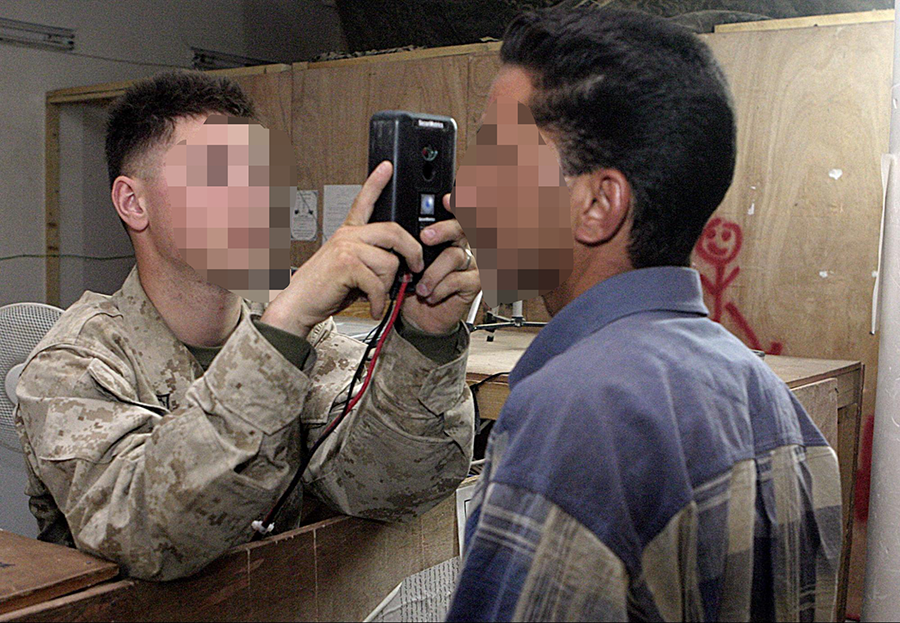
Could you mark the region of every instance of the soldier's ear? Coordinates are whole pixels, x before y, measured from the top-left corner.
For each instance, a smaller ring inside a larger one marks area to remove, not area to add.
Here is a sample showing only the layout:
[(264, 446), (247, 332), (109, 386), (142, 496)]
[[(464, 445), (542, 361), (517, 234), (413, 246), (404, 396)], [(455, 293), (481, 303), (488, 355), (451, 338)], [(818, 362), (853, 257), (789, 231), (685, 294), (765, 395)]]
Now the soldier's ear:
[(149, 223), (147, 211), (142, 198), (142, 181), (121, 174), (114, 180), (111, 191), (112, 201), (119, 216), (129, 229), (138, 232), (145, 230)]

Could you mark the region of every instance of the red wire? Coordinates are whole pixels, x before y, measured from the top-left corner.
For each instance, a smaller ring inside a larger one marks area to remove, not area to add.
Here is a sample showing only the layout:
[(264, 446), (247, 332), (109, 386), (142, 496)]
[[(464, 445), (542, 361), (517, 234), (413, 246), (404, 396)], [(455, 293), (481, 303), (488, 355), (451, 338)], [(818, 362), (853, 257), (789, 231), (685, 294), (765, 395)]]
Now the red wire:
[(359, 391), (349, 404), (340, 417), (336, 418), (332, 424), (323, 432), (323, 436), (329, 434), (353, 408), (362, 397), (367, 387), (371, 380), (376, 361), (378, 357), (382, 347), (394, 324), (401, 308), (405, 294), (406, 289), (410, 281), (408, 277), (402, 282), (391, 317), (380, 337), (373, 355), (368, 365), (365, 379)]
[[(403, 302), (406, 289), (411, 280), (411, 275), (404, 275), (395, 305), (388, 323), (380, 336), (372, 358), (368, 365), (366, 377), (362, 386), (357, 394), (347, 405), (341, 414), (326, 428), (310, 452), (307, 461), (311, 461), (313, 455), (318, 447), (324, 440), (340, 423), (362, 397), (371, 379), (375, 364), (382, 347), (396, 320)], [(284, 492), (266, 516), (260, 526), (269, 526), (266, 531), (254, 526), (258, 533), (254, 535), (254, 539), (271, 531), (274, 519), (281, 507), (285, 498)], [(306, 463), (303, 468), (299, 469), (288, 489), (292, 491), (308, 463)]]

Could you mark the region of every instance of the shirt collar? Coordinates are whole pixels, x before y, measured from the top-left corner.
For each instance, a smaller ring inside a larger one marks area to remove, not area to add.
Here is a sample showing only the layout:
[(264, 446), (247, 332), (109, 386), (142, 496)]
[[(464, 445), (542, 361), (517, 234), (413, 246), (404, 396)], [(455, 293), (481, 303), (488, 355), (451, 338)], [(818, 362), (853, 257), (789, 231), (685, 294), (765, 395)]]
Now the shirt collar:
[[(143, 289), (136, 265), (127, 277), (119, 291), (113, 296), (126, 324), (128, 338), (139, 358), (139, 363), (157, 395), (181, 394), (193, 380), (203, 374), (202, 368), (183, 343), (175, 336)], [(251, 313), (247, 301), (242, 301), (241, 322)]]
[(547, 362), (587, 336), (624, 317), (643, 312), (664, 311), (705, 316), (709, 313), (704, 304), (699, 274), (693, 269), (683, 267), (668, 266), (634, 270), (616, 275), (595, 285), (566, 306), (538, 333), (509, 376), (509, 383), (511, 388), (539, 369)]

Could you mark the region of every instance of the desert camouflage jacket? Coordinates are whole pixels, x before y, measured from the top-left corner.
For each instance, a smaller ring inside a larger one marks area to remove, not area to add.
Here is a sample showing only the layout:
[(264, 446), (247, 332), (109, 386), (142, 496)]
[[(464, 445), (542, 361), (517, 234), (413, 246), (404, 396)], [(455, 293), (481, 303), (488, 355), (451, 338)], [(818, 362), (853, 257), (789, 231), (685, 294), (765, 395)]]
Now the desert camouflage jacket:
[[(307, 337), (314, 349), (301, 370), (287, 361), (258, 331), (251, 319), (255, 312), (245, 303), (239, 323), (206, 372), (168, 328), (144, 292), (135, 269), (117, 293), (107, 296), (88, 292), (64, 314), (29, 357), (18, 386), (17, 426), (24, 448), (29, 475), (28, 494), (44, 540), (67, 544), (118, 563), (128, 576), (162, 580), (193, 574), (229, 548), (252, 538), (251, 520), (263, 518), (292, 478), (295, 469), (331, 418), (340, 412), (351, 377), (365, 346), (337, 332), (331, 319), (316, 326)], [(464, 383), (468, 336), (460, 356), (443, 366), (431, 360), (394, 331), (384, 344), (375, 375), (364, 397), (317, 453), (303, 477), (303, 490), (342, 513), (385, 520), (399, 519), (428, 509), (452, 491), (466, 473), (471, 457), (474, 412), (471, 394)], [(287, 528), (299, 521), (299, 494), (287, 508)]]

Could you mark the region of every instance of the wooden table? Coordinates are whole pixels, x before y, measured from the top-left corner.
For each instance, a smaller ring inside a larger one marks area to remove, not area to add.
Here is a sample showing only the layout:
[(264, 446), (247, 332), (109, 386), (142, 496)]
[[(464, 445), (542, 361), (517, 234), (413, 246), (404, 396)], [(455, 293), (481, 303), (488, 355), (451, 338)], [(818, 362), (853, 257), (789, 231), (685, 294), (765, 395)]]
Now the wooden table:
[[(854, 492), (857, 463), (864, 368), (859, 361), (828, 360), (766, 355), (764, 360), (791, 389), (836, 451), (840, 464), (844, 528), (836, 613), (837, 620), (843, 621), (847, 594), (847, 578), (852, 544)], [(480, 383), (476, 388), (480, 416), (484, 419), (496, 419), (509, 393), (507, 372), (511, 371), (521, 355), (537, 333), (523, 330), (500, 330), (495, 332), (493, 342), (487, 342), (487, 332), (473, 332), (466, 376), (470, 384)]]

